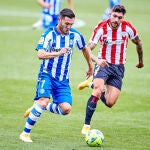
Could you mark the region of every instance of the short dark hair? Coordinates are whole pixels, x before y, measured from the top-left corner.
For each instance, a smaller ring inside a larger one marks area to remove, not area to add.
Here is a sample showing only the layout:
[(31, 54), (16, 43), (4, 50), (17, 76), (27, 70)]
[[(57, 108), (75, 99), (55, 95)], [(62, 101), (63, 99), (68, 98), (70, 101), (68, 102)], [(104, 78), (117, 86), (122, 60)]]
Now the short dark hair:
[(124, 16), (126, 12), (126, 11), (125, 7), (122, 5), (116, 5), (112, 8), (112, 12), (116, 12), (123, 13)]
[(75, 18), (75, 14), (74, 13), (71, 9), (65, 8), (61, 10), (60, 13), (60, 17), (65, 18), (63, 17)]

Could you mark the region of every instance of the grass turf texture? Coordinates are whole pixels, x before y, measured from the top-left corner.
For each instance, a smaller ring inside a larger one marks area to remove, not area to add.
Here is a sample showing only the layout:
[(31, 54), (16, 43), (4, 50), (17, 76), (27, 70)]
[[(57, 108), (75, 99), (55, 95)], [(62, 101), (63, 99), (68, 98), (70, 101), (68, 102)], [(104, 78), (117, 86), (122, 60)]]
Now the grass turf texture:
[[(44, 112), (33, 129), (31, 136), (34, 143), (24, 143), (19, 140), (19, 135), (24, 127), (25, 121), (23, 114), (26, 108), (33, 104), (32, 100), (34, 96), (35, 87), (37, 74), (40, 62), (37, 58), (36, 51), (35, 53), (34, 49), (43, 30), (32, 30), (31, 25), (39, 19), (41, 10), (35, 1), (25, 0), (20, 1), (16, 0), (13, 1), (9, 0), (7, 1), (2, 1), (0, 7), (0, 29), (3, 27), (11, 27), (26, 26), (30, 28), (29, 30), (15, 30), (8, 31), (0, 30), (0, 52), (0, 67), (1, 65), (0, 78), (0, 150), (42, 150), (86, 150), (91, 148), (87, 146), (83, 137), (81, 134), (81, 129), (83, 124), (86, 104), (86, 102), (91, 93), (90, 88), (79, 92), (76, 88), (79, 83), (84, 80), (85, 72), (87, 67), (82, 55), (80, 52), (76, 51), (74, 53), (70, 74), (71, 85), (73, 96), (73, 107), (71, 113), (67, 116), (60, 116)], [(150, 0), (139, 1), (133, 0), (121, 0), (127, 9), (126, 19), (133, 23), (138, 30), (139, 33), (143, 42), (145, 67), (139, 70), (134, 66), (137, 62), (137, 56), (135, 46), (129, 42), (127, 57), (126, 69), (123, 88), (117, 103), (112, 109), (107, 109), (100, 101), (91, 123), (91, 127), (101, 130), (104, 133), (105, 139), (103, 148), (96, 148), (94, 149), (117, 150), (148, 150), (150, 147), (149, 138), (150, 140), (150, 109), (149, 105), (150, 95), (150, 78), (149, 73), (150, 67), (149, 62), (150, 50), (149, 40), (150, 28), (149, 30), (150, 23), (149, 19), (150, 9), (149, 10)], [(77, 29), (84, 34), (87, 41), (91, 34), (92, 30), (100, 19), (104, 10), (108, 5), (107, 1), (86, 0), (86, 6), (84, 1), (75, 0), (74, 5), (77, 18), (85, 21), (86, 25), (87, 26)], [(67, 7), (67, 1), (63, 1), (63, 7)]]

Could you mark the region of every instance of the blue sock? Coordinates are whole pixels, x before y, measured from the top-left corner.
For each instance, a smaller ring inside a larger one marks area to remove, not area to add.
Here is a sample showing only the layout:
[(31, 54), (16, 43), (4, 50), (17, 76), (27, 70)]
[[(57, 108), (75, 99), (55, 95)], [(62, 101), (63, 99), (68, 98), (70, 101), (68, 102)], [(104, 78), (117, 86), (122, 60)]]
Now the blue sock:
[(60, 108), (58, 104), (54, 103), (49, 103), (46, 108), (46, 110), (47, 110), (53, 113), (58, 114), (65, 115), (61, 108)]
[(42, 114), (45, 109), (46, 108), (41, 107), (43, 106), (37, 105), (31, 110), (31, 111), (27, 120), (24, 128), (24, 132), (29, 134), (30, 133), (32, 128), (36, 122), (39, 118), (41, 114)]
[(91, 119), (96, 109), (97, 103), (99, 99), (96, 97), (92, 95), (91, 96), (88, 101), (87, 104), (86, 111), (85, 124), (90, 125)]

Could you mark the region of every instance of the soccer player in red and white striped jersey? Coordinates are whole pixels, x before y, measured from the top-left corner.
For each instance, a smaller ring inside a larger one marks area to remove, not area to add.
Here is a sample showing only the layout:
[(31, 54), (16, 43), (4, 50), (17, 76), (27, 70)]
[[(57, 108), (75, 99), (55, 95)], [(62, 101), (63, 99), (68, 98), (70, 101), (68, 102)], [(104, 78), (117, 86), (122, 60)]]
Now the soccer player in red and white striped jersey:
[[(138, 56), (138, 63), (136, 66), (137, 68), (141, 68), (144, 66), (143, 61), (143, 51), (142, 44), (136, 29), (135, 28), (130, 22), (124, 20), (124, 16), (126, 12), (126, 10), (124, 6), (120, 5), (117, 5), (113, 7), (112, 11), (108, 20), (100, 22), (95, 28), (91, 37), (88, 45), (91, 49), (92, 50), (95, 48), (98, 43), (100, 43), (100, 48), (98, 53), (98, 57), (92, 56), (93, 61), (96, 63), (93, 78), (93, 89), (92, 94), (89, 99), (87, 103), (85, 120), (84, 125), (82, 129), (82, 134), (86, 134), (90, 129), (90, 125), (91, 119), (96, 108), (98, 100), (101, 99), (102, 101), (106, 106), (111, 108), (116, 102), (119, 96), (121, 90), (122, 84), (122, 80), (124, 76), (124, 65), (126, 61), (126, 52), (128, 44), (128, 39), (132, 39), (131, 40), (136, 46), (136, 48)], [(104, 84), (106, 88), (104, 91)]]

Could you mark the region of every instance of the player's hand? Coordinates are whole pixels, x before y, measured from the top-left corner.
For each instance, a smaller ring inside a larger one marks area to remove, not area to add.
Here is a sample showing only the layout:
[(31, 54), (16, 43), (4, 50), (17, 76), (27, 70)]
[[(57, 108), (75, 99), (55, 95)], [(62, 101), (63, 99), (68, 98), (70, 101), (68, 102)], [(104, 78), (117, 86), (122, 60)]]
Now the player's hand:
[(109, 66), (108, 62), (104, 59), (99, 59), (96, 61), (97, 65), (98, 65), (102, 67), (106, 66), (110, 67)]
[(137, 68), (141, 68), (144, 67), (144, 64), (141, 62), (136, 65)]
[(44, 7), (48, 9), (50, 9), (51, 8), (51, 4), (45, 3)]
[(64, 47), (66, 48), (62, 48), (60, 51), (61, 55), (69, 53), (71, 50), (69, 47)]
[(86, 79), (87, 79), (92, 76), (93, 76), (94, 69), (93, 68), (89, 68), (89, 69), (86, 73)]

